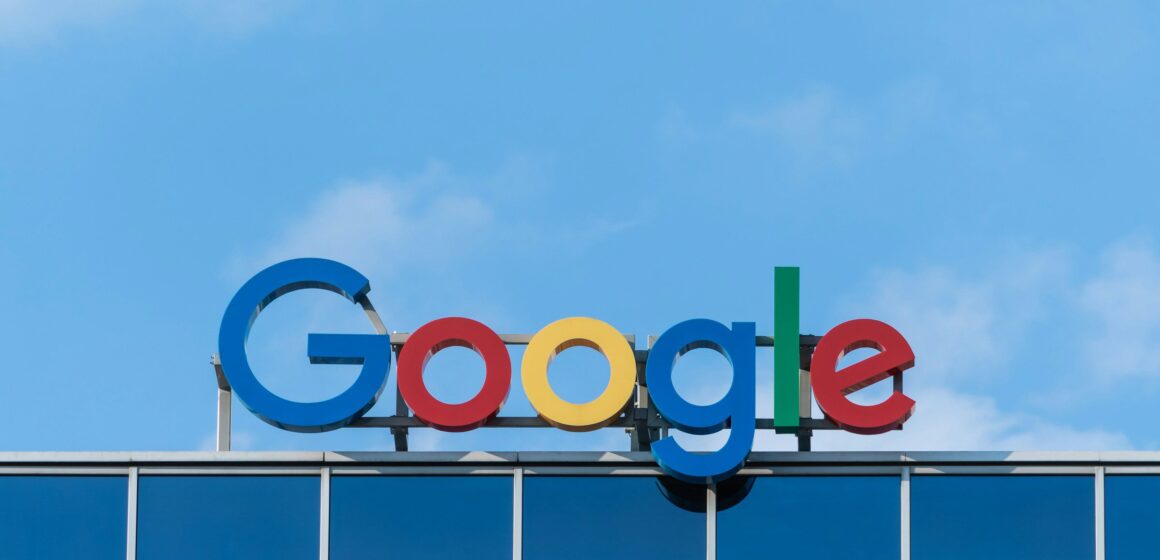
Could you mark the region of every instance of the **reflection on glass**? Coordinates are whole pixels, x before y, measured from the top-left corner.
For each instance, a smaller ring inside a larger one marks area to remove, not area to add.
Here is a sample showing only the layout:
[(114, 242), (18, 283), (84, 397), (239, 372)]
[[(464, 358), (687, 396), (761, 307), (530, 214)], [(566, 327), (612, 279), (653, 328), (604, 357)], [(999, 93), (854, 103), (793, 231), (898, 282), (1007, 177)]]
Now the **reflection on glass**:
[(31, 559), (124, 559), (126, 552), (128, 485), (126, 476), (0, 476), (0, 558), (16, 560)]
[(1156, 529), (1160, 527), (1160, 476), (1150, 475), (1118, 475), (1105, 477), (1105, 526), (1107, 559), (1118, 560), (1153, 559), (1157, 557)]
[(319, 554), (320, 478), (315, 476), (142, 476), (139, 480), (138, 511), (138, 558), (142, 560), (233, 559), (276, 558), (280, 560), (317, 559)]
[(900, 555), (900, 479), (896, 477), (851, 476), (833, 477), (778, 476), (774, 477), (757, 477), (747, 497), (731, 508), (720, 511), (718, 515), (718, 559), (784, 558), (809, 558), (875, 560), (897, 560)]
[(513, 481), (511, 477), (473, 476), (336, 476), (331, 478), (331, 560), (379, 558), (412, 559), (469, 558), (475, 560), (507, 560), (512, 557)]
[(663, 558), (667, 560), (705, 559), (706, 514), (686, 511), (668, 502), (652, 476), (574, 477), (529, 476), (524, 478), (524, 557), (529, 560), (586, 560), (606, 558)]
[(916, 560), (986, 559), (994, 560), (1044, 558), (1055, 560), (1091, 560), (1094, 556), (1094, 481), (1092, 476), (935, 476), (912, 476), (911, 497), (912, 557)]

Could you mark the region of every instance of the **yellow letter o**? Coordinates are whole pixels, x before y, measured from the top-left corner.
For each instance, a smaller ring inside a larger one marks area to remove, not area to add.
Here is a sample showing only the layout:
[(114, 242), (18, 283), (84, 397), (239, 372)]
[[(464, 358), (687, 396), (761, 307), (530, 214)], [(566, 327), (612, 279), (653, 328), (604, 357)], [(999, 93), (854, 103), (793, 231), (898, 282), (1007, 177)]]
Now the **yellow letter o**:
[[(561, 429), (580, 432), (598, 429), (612, 423), (625, 408), (632, 396), (636, 381), (636, 362), (634, 352), (623, 335), (612, 326), (596, 319), (581, 317), (570, 317), (553, 322), (536, 333), (530, 341), (523, 356), (521, 376), (526, 395), (538, 414), (549, 423)], [(584, 346), (600, 352), (610, 364), (611, 375), (608, 384), (602, 394), (590, 402), (577, 404), (564, 400), (551, 388), (548, 378), (548, 367), (553, 358), (562, 351), (575, 346)]]

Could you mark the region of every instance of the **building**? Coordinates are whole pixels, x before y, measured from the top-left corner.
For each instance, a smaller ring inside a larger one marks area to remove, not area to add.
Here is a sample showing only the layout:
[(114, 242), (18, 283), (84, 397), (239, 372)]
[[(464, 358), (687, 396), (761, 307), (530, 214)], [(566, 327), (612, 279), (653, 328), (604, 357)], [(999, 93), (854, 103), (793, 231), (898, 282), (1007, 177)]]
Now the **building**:
[(1152, 537), (1160, 522), (1160, 453), (830, 452), (753, 453), (741, 474), (715, 488), (676, 485), (664, 480), (650, 453), (535, 452), (531, 453), (116, 452), (112, 453), (2, 453), (0, 461), (0, 558), (103, 558), (156, 559), (211, 558), (346, 559), (377, 558), (568, 559), (621, 558), (678, 560), (698, 558), (1019, 559), (1037, 558), (1125, 560), (1156, 557)]

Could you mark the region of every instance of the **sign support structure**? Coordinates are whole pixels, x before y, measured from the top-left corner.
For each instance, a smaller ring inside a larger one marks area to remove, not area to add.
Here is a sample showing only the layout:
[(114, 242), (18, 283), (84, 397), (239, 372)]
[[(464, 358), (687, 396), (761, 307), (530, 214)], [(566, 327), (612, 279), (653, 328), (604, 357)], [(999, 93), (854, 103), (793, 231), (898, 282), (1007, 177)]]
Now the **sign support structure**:
[[(637, 369), (637, 388), (629, 407), (607, 427), (624, 429), (630, 437), (630, 451), (650, 451), (651, 442), (658, 440), (672, 426), (660, 416), (650, 400), (644, 374), (644, 367), (649, 355), (649, 349), (635, 349), (634, 353)], [(812, 451), (811, 438), (815, 430), (836, 430), (841, 428), (825, 418), (811, 418), (812, 403), (809, 370), (813, 351), (820, 337), (813, 335), (799, 335), (797, 359), (799, 366), (796, 403), (800, 415), (797, 427), (791, 432), (797, 437), (798, 451)], [(396, 451), (407, 451), (409, 430), (430, 427), (412, 415), (400, 392), (396, 390), (396, 413), (391, 416), (363, 416), (347, 426), (354, 428), (389, 428), (391, 433)], [(216, 451), (231, 451), (232, 390), (222, 370), (219, 356), (215, 353), (211, 357), (217, 384), (217, 410)], [(554, 426), (537, 416), (496, 416), (484, 428), (550, 428)], [(531, 340), (533, 334), (500, 334), (500, 339), (508, 346), (524, 346)], [(409, 333), (391, 333), (391, 350), (397, 355), (409, 337)], [(756, 418), (756, 429), (776, 429), (775, 418)], [(775, 338), (767, 336), (756, 336), (756, 347), (775, 348)], [(627, 334), (626, 339), (633, 346), (637, 337)], [(647, 339), (650, 347), (657, 337), (650, 335)]]

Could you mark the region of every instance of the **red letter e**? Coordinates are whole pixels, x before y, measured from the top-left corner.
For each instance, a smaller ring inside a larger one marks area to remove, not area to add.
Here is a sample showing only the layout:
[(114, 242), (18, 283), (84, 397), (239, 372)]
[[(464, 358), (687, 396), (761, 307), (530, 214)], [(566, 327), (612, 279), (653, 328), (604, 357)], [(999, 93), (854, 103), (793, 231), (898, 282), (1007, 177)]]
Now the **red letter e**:
[[(841, 324), (833, 328), (820, 340), (814, 352), (811, 367), (811, 380), (816, 400), (827, 418), (846, 431), (863, 434), (876, 434), (886, 432), (901, 426), (913, 413), (915, 402), (900, 391), (897, 385), (895, 390), (884, 402), (874, 405), (860, 405), (847, 400), (846, 395), (892, 376), (901, 376), (903, 371), (914, 365), (914, 354), (908, 343), (900, 333), (883, 322), (867, 319), (856, 319)], [(879, 353), (839, 370), (836, 369), (839, 360), (847, 353), (860, 348), (875, 348)]]

